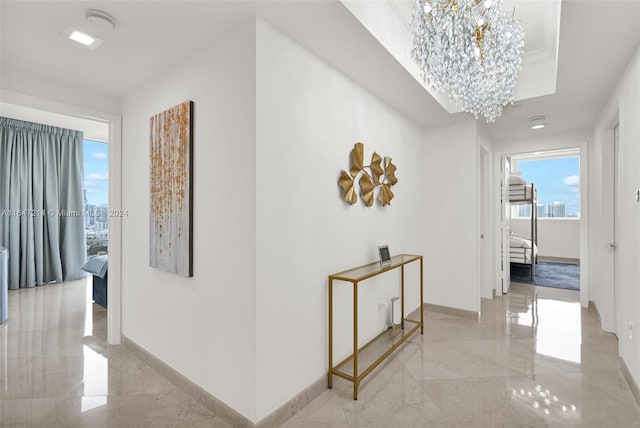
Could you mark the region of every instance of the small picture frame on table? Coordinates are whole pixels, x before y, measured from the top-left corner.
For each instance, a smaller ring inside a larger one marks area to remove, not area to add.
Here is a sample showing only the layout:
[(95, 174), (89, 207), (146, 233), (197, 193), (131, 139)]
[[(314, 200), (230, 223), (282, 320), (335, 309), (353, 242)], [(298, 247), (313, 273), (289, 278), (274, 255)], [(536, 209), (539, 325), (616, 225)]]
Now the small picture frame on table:
[(380, 263), (381, 267), (384, 267), (389, 265), (392, 263), (388, 245), (381, 245), (383, 246), (378, 246), (379, 255), (380, 259)]

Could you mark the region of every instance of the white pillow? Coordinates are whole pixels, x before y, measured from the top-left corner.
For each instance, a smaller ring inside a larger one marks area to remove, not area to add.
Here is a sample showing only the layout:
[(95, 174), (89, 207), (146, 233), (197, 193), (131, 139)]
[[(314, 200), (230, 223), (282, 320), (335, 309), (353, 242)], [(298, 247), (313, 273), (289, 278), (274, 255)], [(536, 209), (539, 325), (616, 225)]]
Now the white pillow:
[(509, 183), (510, 185), (515, 184), (526, 184), (526, 180), (518, 172), (517, 176), (516, 174), (511, 174), (509, 177)]
[(509, 238), (510, 247), (519, 248), (531, 248), (531, 241), (518, 236), (511, 235)]

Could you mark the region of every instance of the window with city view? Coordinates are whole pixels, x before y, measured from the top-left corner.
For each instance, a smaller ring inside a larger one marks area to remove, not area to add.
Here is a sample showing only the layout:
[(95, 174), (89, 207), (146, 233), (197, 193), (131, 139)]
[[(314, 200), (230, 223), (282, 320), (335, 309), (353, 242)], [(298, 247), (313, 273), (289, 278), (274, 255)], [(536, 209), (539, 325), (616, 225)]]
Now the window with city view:
[[(538, 196), (537, 213), (538, 218), (550, 217), (571, 218), (579, 218), (580, 210), (579, 156), (557, 157), (534, 160), (514, 160), (514, 170), (520, 172), (527, 182), (531, 182), (535, 184)], [(531, 205), (512, 206), (512, 218), (530, 217)]]
[(88, 140), (84, 140), (84, 208), (85, 230), (88, 256), (107, 254), (108, 243), (108, 144)]

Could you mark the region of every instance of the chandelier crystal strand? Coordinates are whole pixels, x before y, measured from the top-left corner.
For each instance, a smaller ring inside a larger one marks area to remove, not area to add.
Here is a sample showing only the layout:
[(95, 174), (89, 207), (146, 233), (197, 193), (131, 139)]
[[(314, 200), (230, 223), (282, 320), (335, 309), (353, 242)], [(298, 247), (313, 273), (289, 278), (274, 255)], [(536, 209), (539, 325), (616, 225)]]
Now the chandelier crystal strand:
[(412, 58), (418, 66), (425, 84), (434, 91), (447, 93), (451, 101), (476, 117), (483, 115), (488, 122), (494, 122), (507, 104), (513, 102), (516, 82), (521, 66), (524, 33), (521, 23), (502, 11), (502, 0), (417, 0), (411, 23), (413, 38)]

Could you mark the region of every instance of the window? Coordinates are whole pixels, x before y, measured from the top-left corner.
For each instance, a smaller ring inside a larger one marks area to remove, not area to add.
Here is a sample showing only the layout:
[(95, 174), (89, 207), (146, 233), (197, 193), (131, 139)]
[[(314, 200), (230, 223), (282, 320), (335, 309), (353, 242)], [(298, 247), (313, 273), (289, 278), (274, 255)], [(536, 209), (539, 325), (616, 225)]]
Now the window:
[(102, 254), (107, 254), (108, 248), (108, 144), (88, 140), (84, 140), (84, 208), (85, 230), (88, 256)]
[[(580, 212), (579, 158), (575, 149), (572, 154), (555, 155), (547, 154), (540, 158), (534, 155), (512, 158), (513, 169), (521, 173), (526, 180), (535, 184), (538, 197), (537, 214), (539, 218), (549, 217), (572, 218), (579, 218)], [(518, 205), (512, 207), (512, 218), (530, 217), (531, 205)]]

